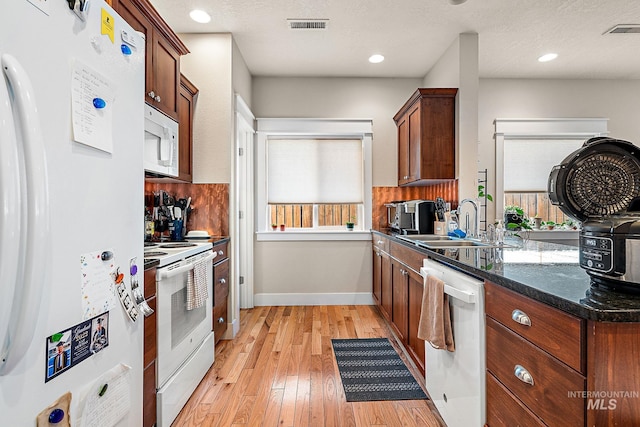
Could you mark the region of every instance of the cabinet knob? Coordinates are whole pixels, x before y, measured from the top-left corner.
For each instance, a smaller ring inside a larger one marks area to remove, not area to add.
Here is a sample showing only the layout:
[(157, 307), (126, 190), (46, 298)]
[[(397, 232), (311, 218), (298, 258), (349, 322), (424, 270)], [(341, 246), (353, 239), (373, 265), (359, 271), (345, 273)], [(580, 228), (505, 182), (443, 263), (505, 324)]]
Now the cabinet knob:
[(534, 380), (532, 376), (527, 369), (520, 365), (515, 365), (514, 370), (514, 376), (524, 383), (534, 386)]
[(156, 95), (154, 91), (150, 91), (148, 94), (149, 97), (153, 99), (155, 99)]
[(157, 102), (161, 102), (161, 97), (158, 95), (157, 94), (154, 98), (155, 101)]
[(221, 317), (218, 319), (218, 323), (220, 324), (225, 323), (225, 321), (223, 317)]
[(378, 244), (380, 245), (384, 243), (382, 240), (378, 240), (377, 243)]
[(513, 320), (518, 323), (527, 326), (531, 326), (531, 321), (528, 315), (520, 310), (519, 309), (515, 309), (512, 313), (512, 320)]
[(219, 256), (223, 256), (224, 254), (225, 253), (221, 250), (219, 250), (218, 253)]
[(219, 281), (219, 283), (224, 284), (226, 283), (226, 279), (225, 278), (221, 278)]
[(404, 176), (403, 179), (405, 179), (405, 180), (409, 178), (409, 176)]

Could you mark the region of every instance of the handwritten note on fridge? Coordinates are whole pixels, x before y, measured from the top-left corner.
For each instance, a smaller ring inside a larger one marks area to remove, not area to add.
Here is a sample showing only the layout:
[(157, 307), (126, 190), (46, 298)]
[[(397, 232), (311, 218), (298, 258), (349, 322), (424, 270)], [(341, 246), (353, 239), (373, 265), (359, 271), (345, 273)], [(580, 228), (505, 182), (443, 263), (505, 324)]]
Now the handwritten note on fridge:
[(115, 86), (106, 77), (75, 58), (72, 74), (72, 97), (72, 118), (74, 141), (111, 153), (113, 149), (112, 133), (113, 107), (115, 96)]
[(132, 381), (129, 365), (119, 364), (111, 369), (91, 384), (82, 397), (80, 407), (81, 411), (80, 426), (85, 427), (110, 427), (116, 425), (129, 411), (131, 407), (131, 399), (130, 392)]
[(112, 273), (117, 269), (112, 259), (102, 260), (102, 253), (112, 253), (111, 250), (86, 253), (80, 256), (80, 260), (82, 301), (82, 319), (86, 320), (105, 312), (111, 310), (115, 303), (114, 288), (114, 282)]

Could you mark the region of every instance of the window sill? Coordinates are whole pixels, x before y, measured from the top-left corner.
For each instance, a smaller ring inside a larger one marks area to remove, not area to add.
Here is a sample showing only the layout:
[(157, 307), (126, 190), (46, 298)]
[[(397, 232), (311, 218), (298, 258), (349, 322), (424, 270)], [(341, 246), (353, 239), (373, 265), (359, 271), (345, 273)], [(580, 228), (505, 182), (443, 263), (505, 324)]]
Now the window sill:
[(257, 241), (371, 241), (371, 232), (367, 230), (362, 230), (346, 231), (341, 230), (321, 231), (314, 230), (312, 231), (290, 230), (280, 231), (262, 231), (256, 233)]

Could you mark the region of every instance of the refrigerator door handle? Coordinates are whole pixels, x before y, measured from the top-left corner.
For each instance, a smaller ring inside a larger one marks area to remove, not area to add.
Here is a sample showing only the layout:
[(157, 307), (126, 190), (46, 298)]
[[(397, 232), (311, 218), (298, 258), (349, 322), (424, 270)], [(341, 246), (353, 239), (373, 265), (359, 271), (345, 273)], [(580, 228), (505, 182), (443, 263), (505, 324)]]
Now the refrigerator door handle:
[(0, 80), (0, 236), (3, 236), (0, 240), (0, 345), (4, 343), (8, 332), (9, 322), (15, 289), (18, 282), (18, 266), (20, 259), (20, 247), (15, 244), (20, 241), (20, 232), (25, 230), (21, 225), (21, 205), (22, 201), (20, 187), (20, 162), (11, 106), (8, 90), (3, 76)]
[(16, 113), (14, 120), (21, 136), (26, 180), (26, 221), (22, 224), (26, 231), (22, 236), (20, 244), (24, 249), (25, 256), (19, 265), (24, 278), (15, 291), (9, 323), (9, 330), (0, 354), (0, 374), (5, 374), (11, 371), (27, 351), (32, 341), (39, 318), (45, 279), (49, 269), (50, 235), (49, 200), (45, 148), (33, 88), (26, 72), (16, 59), (8, 54), (2, 54), (0, 62), (13, 93)]

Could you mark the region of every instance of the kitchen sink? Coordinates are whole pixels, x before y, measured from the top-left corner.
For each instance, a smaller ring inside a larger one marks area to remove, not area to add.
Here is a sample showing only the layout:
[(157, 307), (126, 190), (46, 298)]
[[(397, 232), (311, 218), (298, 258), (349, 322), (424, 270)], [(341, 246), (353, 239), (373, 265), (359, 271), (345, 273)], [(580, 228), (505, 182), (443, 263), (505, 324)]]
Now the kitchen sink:
[(453, 239), (448, 241), (422, 241), (416, 242), (417, 245), (425, 247), (429, 249), (446, 249), (469, 248), (477, 248), (481, 249), (486, 248), (512, 248), (516, 246), (505, 244), (500, 245), (496, 243), (484, 242), (477, 241), (473, 240), (457, 239)]
[(399, 239), (404, 240), (429, 249), (438, 249), (442, 248), (446, 249), (467, 248), (510, 248), (515, 246), (505, 244), (501, 245), (496, 243), (484, 242), (472, 239), (465, 239), (448, 236), (436, 235), (404, 235), (402, 236), (397, 236)]
[(413, 235), (401, 235), (397, 236), (399, 239), (412, 242), (419, 241), (444, 241), (459, 240), (461, 239), (443, 235), (419, 234), (415, 234)]

